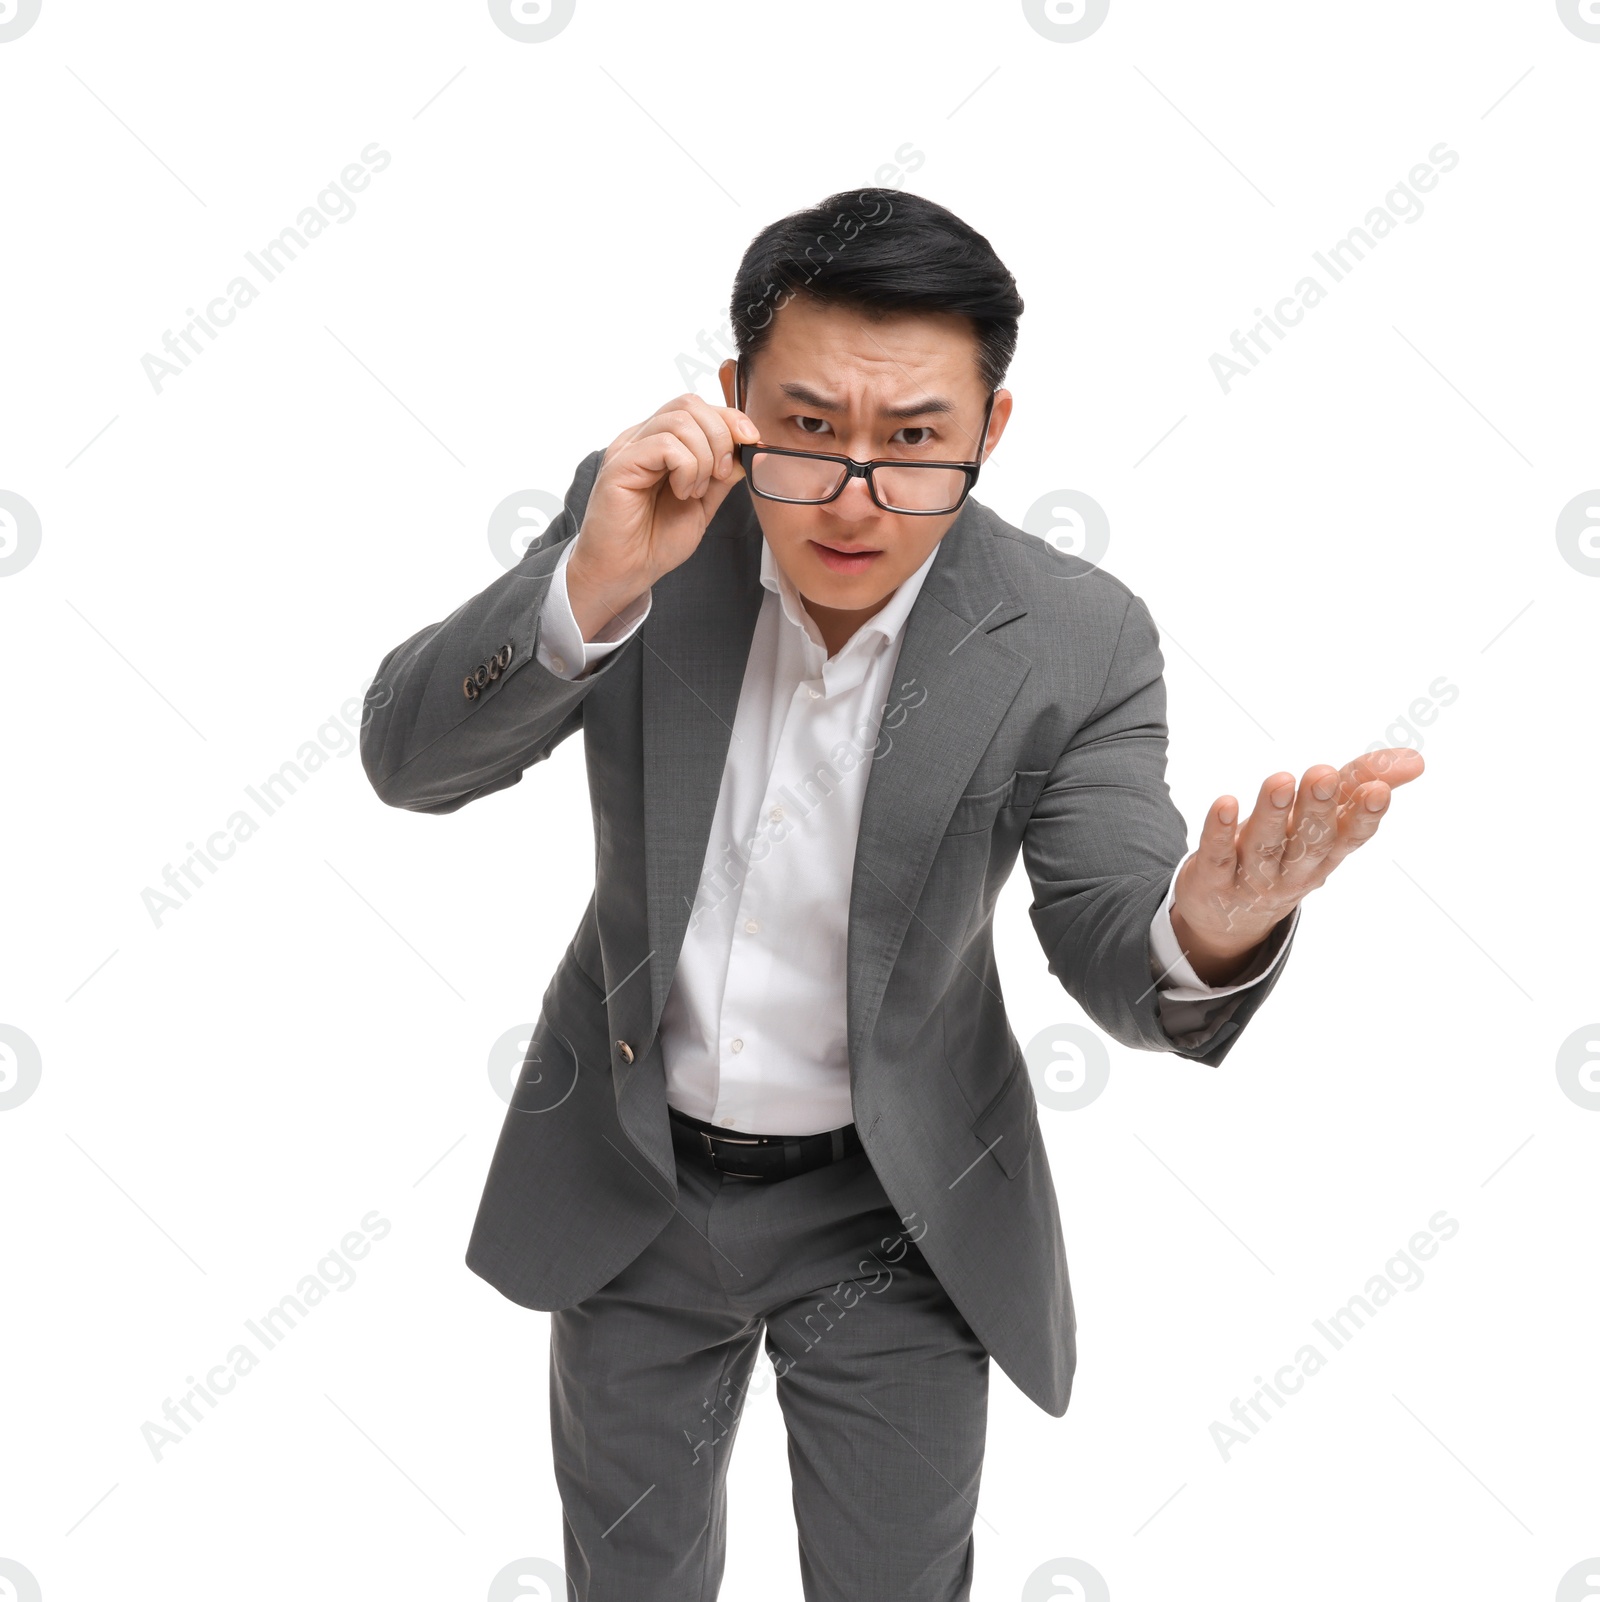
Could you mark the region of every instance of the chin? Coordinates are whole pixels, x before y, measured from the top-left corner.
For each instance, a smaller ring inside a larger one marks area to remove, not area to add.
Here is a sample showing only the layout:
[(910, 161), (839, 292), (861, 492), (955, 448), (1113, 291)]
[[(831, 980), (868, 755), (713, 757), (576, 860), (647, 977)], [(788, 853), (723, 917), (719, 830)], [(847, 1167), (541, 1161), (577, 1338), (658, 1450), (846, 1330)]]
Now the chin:
[(843, 615), (861, 614), (875, 611), (887, 601), (896, 585), (876, 583), (870, 586), (862, 585), (845, 591), (836, 586), (821, 587), (808, 584), (802, 594), (815, 605)]

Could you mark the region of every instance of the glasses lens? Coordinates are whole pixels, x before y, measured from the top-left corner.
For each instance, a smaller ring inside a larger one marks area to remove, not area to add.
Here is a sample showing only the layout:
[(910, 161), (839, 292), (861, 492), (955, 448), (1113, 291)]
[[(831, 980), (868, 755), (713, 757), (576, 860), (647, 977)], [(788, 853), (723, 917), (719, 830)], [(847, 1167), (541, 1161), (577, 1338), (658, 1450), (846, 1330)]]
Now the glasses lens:
[(906, 464), (875, 467), (874, 472), (878, 495), (891, 509), (918, 512), (935, 512), (952, 510), (962, 501), (968, 477), (962, 470), (930, 465)]
[[(964, 471), (944, 466), (907, 463), (874, 468), (877, 495), (891, 510), (930, 513), (952, 511), (962, 503), (968, 479)], [(758, 451), (753, 456), (750, 471), (751, 488), (756, 493), (792, 502), (820, 502), (829, 499), (841, 485), (846, 470), (838, 463), (801, 456)]]
[(791, 501), (819, 501), (827, 499), (839, 486), (845, 470), (835, 462), (757, 451), (754, 455), (750, 467), (751, 487), (757, 493)]

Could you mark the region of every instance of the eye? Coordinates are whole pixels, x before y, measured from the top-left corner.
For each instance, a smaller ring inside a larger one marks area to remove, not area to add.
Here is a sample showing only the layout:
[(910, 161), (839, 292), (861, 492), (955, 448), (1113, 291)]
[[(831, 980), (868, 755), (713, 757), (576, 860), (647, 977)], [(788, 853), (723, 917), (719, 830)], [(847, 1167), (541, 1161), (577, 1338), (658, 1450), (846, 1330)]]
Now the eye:
[[(929, 425), (905, 425), (891, 437), (889, 444), (909, 448), (923, 448), (935, 442), (937, 432)], [(794, 414), (790, 419), (800, 433), (812, 437), (820, 438), (832, 433), (831, 424), (825, 419), (802, 414)]]

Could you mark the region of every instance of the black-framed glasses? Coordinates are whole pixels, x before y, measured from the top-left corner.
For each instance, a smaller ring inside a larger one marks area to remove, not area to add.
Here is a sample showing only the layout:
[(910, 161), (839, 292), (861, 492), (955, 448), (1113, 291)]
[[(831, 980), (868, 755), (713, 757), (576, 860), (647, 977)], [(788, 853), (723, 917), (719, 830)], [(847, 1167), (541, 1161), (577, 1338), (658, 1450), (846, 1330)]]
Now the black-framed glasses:
[[(735, 448), (751, 492), (765, 499), (791, 504), (820, 505), (836, 499), (852, 478), (864, 478), (874, 503), (882, 510), (905, 515), (945, 515), (960, 508), (978, 479), (981, 462), (922, 462), (890, 458), (859, 462), (846, 456), (746, 443)], [(737, 365), (736, 407), (743, 411), (743, 359)], [(996, 390), (989, 396), (979, 442), (986, 441)]]

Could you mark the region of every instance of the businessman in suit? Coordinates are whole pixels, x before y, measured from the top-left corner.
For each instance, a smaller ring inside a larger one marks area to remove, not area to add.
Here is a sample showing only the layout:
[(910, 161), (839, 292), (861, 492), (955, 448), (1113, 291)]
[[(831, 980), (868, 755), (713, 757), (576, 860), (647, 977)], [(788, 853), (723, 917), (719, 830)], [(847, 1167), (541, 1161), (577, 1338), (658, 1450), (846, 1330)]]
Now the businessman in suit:
[(569, 1582), (579, 1602), (706, 1602), (723, 1577), (725, 1476), (744, 1394), (764, 1346), (787, 1429), (802, 1578), (808, 1602), (968, 1598), (991, 1356), (1037, 1405), (1059, 1417), (1071, 1395), (1076, 1329), (1059, 1217), (1028, 1070), (1008, 1021), (992, 946), (992, 909), (1020, 851), (1035, 894), (1029, 913), (1051, 971), (1102, 1030), (1121, 1043), (1219, 1066), (1281, 974), (1304, 896), (1375, 832), (1394, 788), (1422, 771), (1416, 752), (1395, 750), (1266, 778), (1248, 817), (1229, 795), (1209, 807), (1192, 854), (1167, 787), (1163, 662), (1149, 609), (1112, 575), (1012, 527), (970, 495), (1014, 408), (1004, 379), (1023, 306), (1014, 281), (983, 236), (931, 200), (877, 189), (838, 195), (763, 229), (740, 263), (731, 312), (740, 354), (722, 365), (723, 407), (686, 393), (580, 462), (560, 514), (511, 571), (382, 659), (387, 696), (363, 731), (363, 764), (385, 803), (442, 814), (511, 785), (581, 727), (593, 825), (596, 889), (549, 984), (490, 1168), (465, 1260), (514, 1303), (550, 1312), (551, 1429)]

